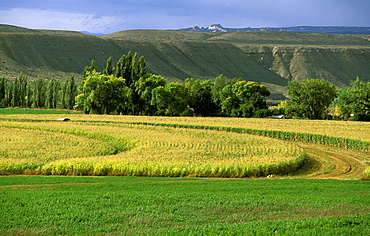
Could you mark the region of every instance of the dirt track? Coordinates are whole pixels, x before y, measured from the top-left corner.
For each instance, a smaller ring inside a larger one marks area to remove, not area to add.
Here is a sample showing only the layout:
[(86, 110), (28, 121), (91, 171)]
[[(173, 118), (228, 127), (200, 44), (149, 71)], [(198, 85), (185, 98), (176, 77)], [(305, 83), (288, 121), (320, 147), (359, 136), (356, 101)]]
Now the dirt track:
[(336, 148), (322, 145), (310, 144), (306, 143), (302, 143), (298, 145), (302, 147), (307, 154), (313, 165), (313, 171), (305, 178), (324, 179), (340, 179), (342, 180), (359, 179), (364, 171), (367, 167), (366, 161), (370, 161), (370, 153), (352, 151), (341, 148)]

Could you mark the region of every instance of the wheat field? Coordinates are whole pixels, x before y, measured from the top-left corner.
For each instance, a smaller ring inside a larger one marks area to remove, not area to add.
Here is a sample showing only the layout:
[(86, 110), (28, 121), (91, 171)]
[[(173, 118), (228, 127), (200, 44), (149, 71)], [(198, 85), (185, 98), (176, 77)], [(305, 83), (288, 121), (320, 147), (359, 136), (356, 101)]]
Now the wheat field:
[[(78, 121), (79, 115), (73, 115), (75, 122), (67, 122), (45, 121), (45, 116), (36, 115), (43, 121), (35, 122), (26, 121), (24, 117), (16, 117), (22, 122), (2, 120), (0, 124), (2, 135), (2, 144), (5, 148), (0, 160), (1, 174), (20, 174), (87, 175), (117, 175), (140, 176), (197, 176), (230, 177), (266, 176), (272, 174), (287, 174), (299, 168), (303, 161), (303, 151), (295, 144), (291, 142), (259, 136), (221, 131), (141, 125), (111, 122), (105, 117), (94, 117), (99, 119), (94, 121), (86, 119)], [(31, 114), (27, 119), (33, 119)]]

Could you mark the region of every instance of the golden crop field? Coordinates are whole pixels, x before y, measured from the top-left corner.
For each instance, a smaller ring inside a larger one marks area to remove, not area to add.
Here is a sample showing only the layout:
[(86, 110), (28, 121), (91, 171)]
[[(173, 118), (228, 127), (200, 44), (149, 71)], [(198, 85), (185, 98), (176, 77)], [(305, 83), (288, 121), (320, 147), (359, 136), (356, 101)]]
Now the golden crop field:
[[(266, 137), (220, 131), (187, 129), (118, 123), (94, 122), (26, 122), (0, 121), (4, 149), (0, 164), (2, 174), (13, 173), (91, 175), (124, 175), (147, 176), (215, 176), (228, 177), (265, 176), (269, 174), (288, 173), (295, 170), (301, 164), (303, 152), (296, 144)], [(109, 154), (109, 147), (102, 141), (108, 138), (128, 143), (129, 150), (121, 151), (113, 155), (101, 155), (101, 153)]]
[[(324, 120), (311, 120), (289, 119), (279, 119), (237, 118), (215, 117), (182, 117), (132, 116), (93, 115), (73, 114), (73, 120), (87, 120), (123, 122), (145, 122), (162, 123), (185, 124), (216, 126), (237, 127), (256, 129), (286, 131), (317, 134), (354, 139), (359, 140), (370, 141), (370, 122), (354, 122), (346, 121)], [(60, 117), (60, 115), (0, 115), (0, 118), (31, 119), (41, 120), (44, 119), (49, 119), (54, 120)]]
[(83, 137), (60, 133), (44, 131), (42, 130), (29, 130), (25, 129), (0, 127), (0, 145), (1, 149), (0, 153), (2, 158), (37, 160), (38, 163), (44, 163), (60, 159), (64, 159), (74, 157), (83, 157), (96, 155), (100, 155), (102, 151), (109, 150), (110, 148), (108, 144), (100, 141)]
[(369, 141), (370, 123), (359, 122), (292, 120), (217, 118), (175, 117), (112, 116), (69, 114), (70, 122), (56, 122), (60, 115), (0, 115), (1, 152), (0, 167), (0, 174), (92, 175), (160, 176), (248, 177), (253, 176), (284, 175), (294, 172), (303, 165), (305, 153), (296, 142), (286, 141), (268, 137), (220, 130), (198, 129), (147, 125), (151, 124), (177, 124), (222, 127), (238, 127), (252, 129), (286, 131), (302, 133), (321, 134), (330, 136)]

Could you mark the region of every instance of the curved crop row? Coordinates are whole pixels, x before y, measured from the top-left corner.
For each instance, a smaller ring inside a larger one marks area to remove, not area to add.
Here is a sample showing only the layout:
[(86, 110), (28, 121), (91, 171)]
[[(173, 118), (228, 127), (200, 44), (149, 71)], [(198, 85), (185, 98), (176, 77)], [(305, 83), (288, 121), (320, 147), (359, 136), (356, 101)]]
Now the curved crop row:
[[(158, 126), (164, 126), (171, 127), (200, 129), (219, 130), (230, 131), (228, 132), (244, 133), (256, 135), (260, 135), (268, 137), (291, 141), (300, 141), (312, 143), (321, 144), (344, 148), (352, 150), (366, 151), (370, 151), (370, 142), (357, 139), (353, 139), (345, 137), (337, 137), (324, 134), (319, 134), (290, 131), (260, 129), (258, 129), (241, 127), (223, 126), (195, 125), (197, 124), (186, 124), (166, 123), (161, 120), (159, 121), (163, 123), (153, 122), (137, 121), (133, 122), (129, 121), (101, 120), (79, 120), (76, 122), (97, 123), (115, 123), (136, 124)], [(49, 122), (53, 120), (36, 119), (38, 120), (25, 118), (20, 119), (14, 118), (1, 118), (1, 120), (13, 121), (30, 122)]]
[(68, 159), (77, 157), (81, 158), (89, 156), (103, 156), (116, 154), (130, 149), (134, 147), (134, 143), (129, 141), (105, 134), (93, 133), (89, 133), (82, 130), (72, 129), (73, 130), (36, 126), (31, 126), (8, 124), (0, 124), (0, 136), (3, 131), (1, 144), (4, 145), (0, 152), (0, 174), (35, 174), (37, 169), (48, 163), (61, 159)]
[(36, 156), (32, 158), (15, 159), (10, 157), (2, 159), (0, 165), (5, 174), (87, 175), (172, 176), (249, 177), (253, 176), (282, 175), (290, 173), (298, 169), (304, 162), (303, 152), (299, 147), (284, 141), (229, 132), (219, 132), (203, 130), (185, 129), (174, 129), (170, 127), (158, 127), (143, 125), (109, 122), (105, 123), (101, 122), (92, 123), (78, 122), (68, 123), (42, 122), (35, 124), (27, 122), (23, 124), (17, 123), (0, 124), (4, 127), (23, 129), (48, 131), (76, 135), (100, 140), (109, 143), (112, 148), (109, 156), (71, 157), (45, 161), (41, 160)]
[(230, 127), (199, 125), (177, 124), (165, 123), (136, 122), (122, 122), (129, 124), (145, 125), (160, 126), (164, 126), (178, 128), (206, 129), (209, 130), (218, 130), (239, 133), (243, 133), (247, 134), (258, 135), (290, 141), (300, 141), (318, 144), (322, 144), (354, 150), (366, 151), (370, 151), (370, 142), (366, 141), (352, 139), (318, 134), (303, 133), (284, 131), (268, 130), (250, 129), (248, 128)]
[(165, 163), (156, 163), (150, 162), (146, 163), (140, 162), (125, 162), (121, 160), (104, 160), (104, 161), (97, 159), (75, 159), (61, 160), (43, 165), (37, 168), (35, 173), (46, 175), (92, 175), (99, 176), (103, 175), (126, 176), (140, 176), (163, 177), (182, 177), (186, 176), (201, 177), (227, 177), (231, 178), (258, 177), (272, 175), (285, 175), (293, 172), (300, 168), (304, 163), (305, 159), (303, 155), (298, 158), (277, 163), (264, 164), (214, 165), (210, 164), (206, 165), (193, 164), (185, 163), (181, 164)]
[[(249, 128), (185, 124), (147, 122), (78, 120), (65, 124), (35, 120), (41, 124), (33, 124), (28, 120), (23, 124), (15, 123), (1, 124), (0, 127), (16, 128), (34, 130), (41, 130), (74, 135), (102, 141), (109, 144), (110, 149), (103, 151), (101, 155), (114, 155), (107, 158), (103, 157), (95, 157), (87, 158), (83, 157), (63, 159), (44, 162), (39, 160), (7, 158), (1, 160), (0, 167), (3, 173), (20, 174), (25, 173), (63, 175), (108, 175), (163, 176), (198, 176), (221, 177), (256, 177), (274, 174), (281, 175), (291, 173), (302, 166), (305, 159), (301, 151), (296, 151), (293, 142), (291, 150), (289, 142), (285, 144), (265, 144), (250, 142), (245, 143), (229, 141), (243, 139), (246, 135), (234, 136), (238, 134), (247, 134), (267, 137), (263, 142), (270, 142), (267, 138), (272, 138), (289, 141), (300, 141), (333, 146), (354, 150), (370, 151), (370, 142), (347, 138), (324, 135), (286, 131), (253, 129)], [(215, 137), (226, 134), (236, 133), (227, 142), (224, 137), (215, 141)], [(363, 179), (370, 179), (370, 173), (369, 169), (363, 173)], [(201, 133), (195, 132), (195, 130), (211, 130)], [(169, 138), (172, 133), (178, 137), (174, 139)], [(280, 161), (273, 156), (280, 156)], [(155, 133), (159, 131), (163, 133)]]
[(131, 141), (115, 137), (110, 135), (99, 133), (93, 133), (85, 132), (84, 130), (76, 129), (66, 129), (46, 127), (36, 126), (17, 125), (1, 124), (0, 127), (11, 128), (27, 129), (32, 130), (40, 130), (52, 132), (68, 134), (85, 137), (92, 139), (99, 140), (109, 144), (112, 147), (111, 150), (101, 153), (101, 155), (109, 155), (114, 154), (132, 149), (135, 145), (135, 143)]

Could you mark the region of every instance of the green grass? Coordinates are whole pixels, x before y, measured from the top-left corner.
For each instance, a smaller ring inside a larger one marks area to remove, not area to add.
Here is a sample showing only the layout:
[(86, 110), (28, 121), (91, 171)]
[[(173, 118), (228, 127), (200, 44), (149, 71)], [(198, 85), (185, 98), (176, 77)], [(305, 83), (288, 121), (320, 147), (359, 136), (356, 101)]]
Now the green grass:
[(33, 176), (0, 176), (0, 211), (2, 215), (0, 219), (0, 230), (3, 235), (155, 235), (340, 235), (370, 235), (369, 190), (367, 181), (360, 181), (265, 179), (246, 180), (242, 179), (161, 178), (119, 177), (55, 177)]
[(0, 115), (7, 115), (26, 114), (71, 114), (71, 112), (67, 110), (60, 110), (54, 109), (56, 110), (48, 109), (36, 109), (18, 108), (0, 108)]

